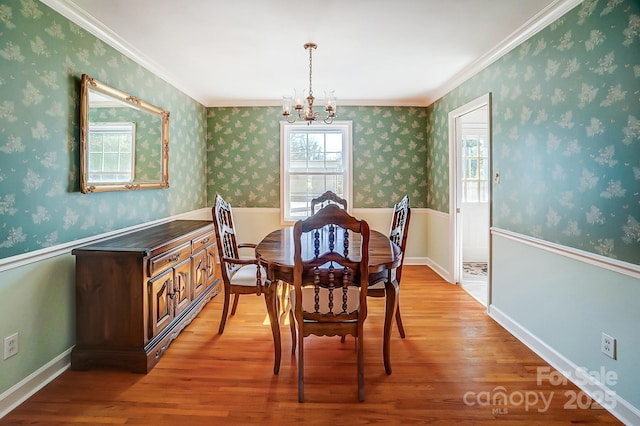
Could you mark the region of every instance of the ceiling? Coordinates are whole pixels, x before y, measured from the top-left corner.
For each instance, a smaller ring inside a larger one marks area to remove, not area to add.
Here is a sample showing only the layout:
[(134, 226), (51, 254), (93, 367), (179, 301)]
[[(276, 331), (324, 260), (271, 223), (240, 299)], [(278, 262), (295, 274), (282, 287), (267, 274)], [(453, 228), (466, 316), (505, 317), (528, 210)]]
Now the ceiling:
[(428, 105), (515, 45), (557, 16), (562, 0), (329, 0), (307, 3), (278, 0), (108, 0), (41, 0), (206, 106), (278, 105), (284, 95), (293, 95), (294, 86), (301, 89), (308, 87), (309, 57), (303, 46), (307, 41), (319, 45), (313, 54), (313, 87), (316, 98), (322, 98), (325, 90), (334, 90), (339, 105)]

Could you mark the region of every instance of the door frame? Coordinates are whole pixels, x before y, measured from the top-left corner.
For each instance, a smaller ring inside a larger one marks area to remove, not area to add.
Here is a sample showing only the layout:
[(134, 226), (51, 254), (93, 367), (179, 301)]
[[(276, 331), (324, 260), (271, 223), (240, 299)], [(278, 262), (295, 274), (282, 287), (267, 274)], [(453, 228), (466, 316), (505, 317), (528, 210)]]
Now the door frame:
[[(461, 282), (462, 268), (462, 241), (461, 224), (458, 201), (460, 182), (458, 158), (458, 142), (460, 131), (459, 125), (460, 117), (486, 105), (487, 112), (489, 163), (489, 229), (492, 224), (492, 182), (493, 170), (492, 147), (492, 124), (491, 120), (492, 114), (491, 93), (489, 92), (448, 113), (449, 135), (449, 209), (450, 233), (452, 242), (449, 255), (452, 269), (449, 281), (457, 284)], [(491, 303), (491, 254), (492, 250), (491, 237), (489, 237), (489, 257), (488, 264), (489, 272), (488, 279), (487, 310)]]

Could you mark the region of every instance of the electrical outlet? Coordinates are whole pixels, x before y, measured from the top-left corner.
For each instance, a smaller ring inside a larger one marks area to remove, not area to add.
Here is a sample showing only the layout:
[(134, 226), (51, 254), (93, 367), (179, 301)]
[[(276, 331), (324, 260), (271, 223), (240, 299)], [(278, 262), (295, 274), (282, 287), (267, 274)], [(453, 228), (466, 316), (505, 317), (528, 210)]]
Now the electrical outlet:
[(602, 332), (601, 349), (602, 353), (612, 358), (612, 359), (616, 359), (616, 339)]
[(4, 338), (4, 355), (3, 359), (7, 359), (12, 356), (16, 355), (18, 352), (18, 332)]

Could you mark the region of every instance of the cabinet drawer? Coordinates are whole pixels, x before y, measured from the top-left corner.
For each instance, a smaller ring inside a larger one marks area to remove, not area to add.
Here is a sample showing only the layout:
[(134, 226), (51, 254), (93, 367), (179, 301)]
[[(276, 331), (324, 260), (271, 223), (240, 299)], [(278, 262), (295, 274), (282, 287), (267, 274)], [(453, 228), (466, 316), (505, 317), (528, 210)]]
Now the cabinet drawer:
[(205, 234), (196, 238), (192, 240), (193, 253), (197, 253), (200, 250), (214, 243), (215, 241), (215, 237), (213, 232)]
[(190, 257), (191, 253), (191, 242), (188, 242), (166, 253), (154, 257), (149, 260), (148, 276), (151, 277), (160, 273), (174, 266), (180, 262)]

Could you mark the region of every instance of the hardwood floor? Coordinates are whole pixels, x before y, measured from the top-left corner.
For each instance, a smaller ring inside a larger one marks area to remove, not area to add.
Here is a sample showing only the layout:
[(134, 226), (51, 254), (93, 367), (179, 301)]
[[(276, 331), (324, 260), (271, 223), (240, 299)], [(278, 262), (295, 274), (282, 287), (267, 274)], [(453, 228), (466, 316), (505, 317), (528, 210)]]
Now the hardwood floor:
[(573, 384), (554, 386), (546, 379), (537, 385), (538, 369), (548, 367), (546, 363), (492, 320), (481, 305), (459, 287), (446, 283), (427, 266), (405, 266), (400, 298), (406, 339), (401, 339), (394, 327), (392, 346), (393, 374), (385, 374), (382, 356), (383, 299), (369, 298), (369, 316), (365, 324), (365, 402), (358, 403), (355, 354), (353, 338), (341, 343), (339, 337), (313, 337), (305, 339), (305, 403), (297, 403), (297, 374), (288, 325), (282, 324), (283, 360), (279, 375), (273, 375), (273, 345), (263, 297), (243, 295), (235, 316), (229, 319), (223, 336), (217, 335), (222, 297), (216, 297), (172, 344), (157, 366), (147, 376), (119, 371), (67, 371), (1, 420), (1, 425), (22, 424), (155, 424), (205, 425), (218, 424), (318, 424), (409, 423), (530, 425), (535, 424), (556, 425), (576, 423), (593, 424), (621, 424), (604, 409), (572, 409), (570, 396), (580, 392)]

